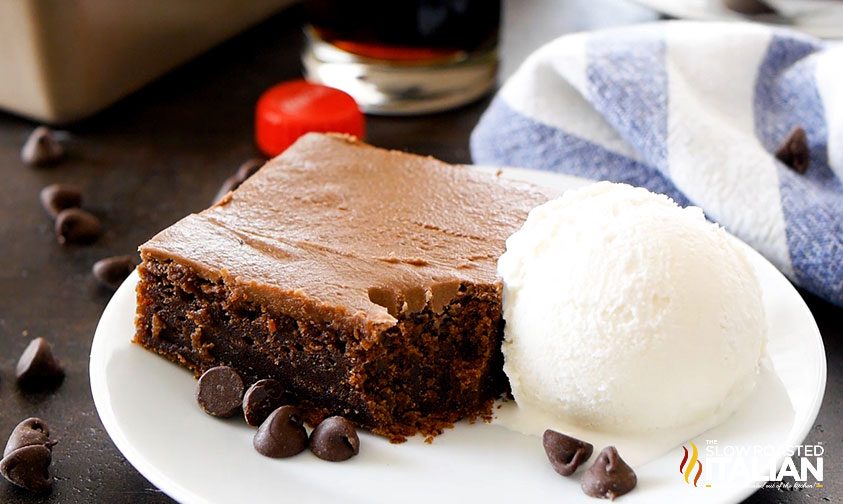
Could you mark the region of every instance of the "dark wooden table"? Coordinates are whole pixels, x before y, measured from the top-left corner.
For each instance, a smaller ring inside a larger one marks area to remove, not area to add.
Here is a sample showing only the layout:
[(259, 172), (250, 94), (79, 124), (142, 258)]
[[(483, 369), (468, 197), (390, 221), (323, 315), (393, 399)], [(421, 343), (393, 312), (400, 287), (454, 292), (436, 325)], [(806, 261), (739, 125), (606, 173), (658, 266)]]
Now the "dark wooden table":
[[(261, 92), (274, 83), (300, 76), (301, 12), (294, 7), (168, 75), (95, 117), (68, 127), (69, 160), (54, 168), (34, 169), (20, 163), (19, 149), (34, 125), (24, 119), (0, 114), (0, 423), (0, 435), (4, 437), (23, 417), (38, 416), (48, 420), (60, 442), (54, 453), (55, 490), (48, 497), (34, 497), (0, 481), (0, 503), (164, 503), (173, 501), (139, 475), (115, 448), (100, 423), (92, 401), (88, 377), (88, 358), (93, 332), (111, 293), (95, 284), (89, 267), (101, 257), (134, 252), (140, 243), (183, 216), (206, 207), (224, 179), (243, 161), (257, 153), (252, 142), (252, 107)], [(566, 31), (655, 19), (655, 13), (613, 0), (592, 1), (514, 0), (507, 4), (503, 49), (503, 75), (511, 73), (523, 57), (538, 44)], [(843, 310), (806, 295), (825, 340), (829, 369), (826, 399), (808, 441), (825, 443), (825, 489), (785, 492), (767, 489), (754, 495), (748, 502), (842, 502), (843, 458)], [(467, 137), (489, 100), (483, 101), (451, 112), (416, 118), (369, 118), (367, 139), (376, 145), (433, 155), (451, 162), (470, 162)], [(80, 184), (86, 196), (85, 207), (102, 217), (107, 233), (91, 247), (61, 247), (55, 242), (51, 222), (38, 203), (38, 192), (44, 185), (57, 182)], [(14, 369), (17, 358), (31, 337), (48, 337), (67, 369), (67, 378), (57, 392), (43, 394), (21, 394), (14, 384)]]

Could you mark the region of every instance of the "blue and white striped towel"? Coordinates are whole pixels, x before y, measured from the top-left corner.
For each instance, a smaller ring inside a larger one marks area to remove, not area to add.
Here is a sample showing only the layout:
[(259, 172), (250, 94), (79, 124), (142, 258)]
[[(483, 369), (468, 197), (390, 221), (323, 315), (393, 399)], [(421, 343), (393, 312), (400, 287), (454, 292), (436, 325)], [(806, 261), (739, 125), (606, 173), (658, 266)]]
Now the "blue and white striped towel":
[[(791, 32), (749, 24), (721, 24), (674, 21), (565, 36), (537, 50), (504, 85), (472, 134), (471, 147), (474, 163), (527, 167), (638, 185), (668, 195), (681, 204), (698, 205), (711, 218), (758, 250), (798, 285), (838, 305), (843, 305), (843, 62), (843, 45), (832, 45)], [(797, 125), (805, 129), (810, 149), (810, 166), (805, 174), (796, 173), (777, 160), (773, 153)]]

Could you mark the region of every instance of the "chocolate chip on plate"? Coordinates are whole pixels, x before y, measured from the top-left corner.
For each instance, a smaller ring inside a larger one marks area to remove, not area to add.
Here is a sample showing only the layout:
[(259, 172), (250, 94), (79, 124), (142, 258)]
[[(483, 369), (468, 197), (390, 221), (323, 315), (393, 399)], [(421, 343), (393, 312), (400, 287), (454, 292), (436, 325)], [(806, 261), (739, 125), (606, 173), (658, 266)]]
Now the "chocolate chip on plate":
[(801, 127), (796, 127), (791, 132), (775, 153), (776, 158), (795, 171), (801, 174), (806, 172), (810, 163), (810, 153), (805, 130)]
[(17, 364), (16, 371), (17, 382), (21, 388), (30, 390), (51, 388), (60, 384), (64, 377), (64, 369), (54, 356), (51, 345), (44, 338), (40, 337), (32, 340), (22, 354)]
[(28, 418), (18, 424), (12, 432), (5, 447), (3, 455), (5, 457), (20, 448), (35, 445), (42, 445), (52, 449), (56, 442), (50, 440), (50, 432), (48, 427), (44, 421), (38, 418)]
[(610, 446), (603, 449), (593, 464), (583, 475), (581, 482), (581, 486), (585, 494), (594, 497), (612, 500), (631, 491), (637, 485), (637, 478), (633, 469), (622, 460), (615, 447)]
[(33, 131), (28, 138), (22, 148), (21, 153), (21, 157), (22, 161), (30, 165), (45, 165), (55, 163), (63, 159), (65, 152), (63, 147), (54, 136), (53, 132), (48, 128), (44, 126), (40, 126)]
[(246, 423), (253, 426), (260, 426), (272, 412), (278, 408), (291, 402), (291, 397), (279, 381), (272, 379), (263, 379), (254, 383), (246, 392), (243, 399), (243, 410)]
[(291, 405), (285, 405), (273, 411), (261, 425), (255, 434), (253, 441), (254, 448), (264, 456), (275, 458), (284, 458), (293, 456), (305, 450), (308, 445), (308, 437), (297, 408)]
[(547, 428), (542, 437), (543, 445), (547, 456), (554, 470), (561, 475), (568, 476), (574, 473), (580, 465), (589, 459), (593, 452), (593, 445)]
[(329, 461), (343, 461), (359, 454), (359, 439), (355, 426), (346, 418), (339, 416), (334, 416), (325, 419), (315, 428), (311, 435), (310, 444), (311, 451), (319, 458)]
[(55, 225), (55, 232), (57, 239), (60, 244), (89, 244), (94, 242), (100, 236), (102, 229), (100, 221), (96, 216), (84, 210), (77, 208), (68, 208), (59, 212), (56, 218)]
[(97, 280), (103, 285), (116, 290), (131, 273), (136, 268), (136, 262), (134, 257), (129, 255), (117, 256), (105, 258), (98, 261), (92, 266), (92, 273)]
[(62, 210), (69, 208), (76, 208), (81, 206), (82, 200), (82, 195), (80, 190), (74, 186), (59, 184), (52, 184), (43, 188), (40, 193), (40, 201), (43, 207), (54, 220)]
[(218, 366), (209, 369), (203, 373), (197, 384), (196, 391), (196, 399), (201, 408), (209, 415), (226, 418), (235, 415), (241, 408), (244, 391), (244, 383), (238, 372), (229, 366)]
[(33, 492), (46, 492), (52, 487), (53, 479), (49, 471), (52, 452), (46, 445), (31, 445), (16, 449), (0, 461), (0, 474), (10, 482), (17, 486)]

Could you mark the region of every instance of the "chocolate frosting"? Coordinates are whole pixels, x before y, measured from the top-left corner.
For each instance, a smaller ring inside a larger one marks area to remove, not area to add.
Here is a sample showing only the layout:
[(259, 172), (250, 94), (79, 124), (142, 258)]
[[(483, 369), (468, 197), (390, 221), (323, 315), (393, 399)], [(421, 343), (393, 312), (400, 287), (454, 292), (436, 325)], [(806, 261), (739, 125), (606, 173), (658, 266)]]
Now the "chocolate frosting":
[(232, 289), (242, 289), (288, 314), (315, 309), (336, 312), (388, 328), (402, 312), (415, 312), (428, 306), (439, 313), (457, 293), (461, 283), (496, 283), (496, 261), (505, 248), (505, 239), (521, 225), (530, 209), (548, 199), (549, 194), (526, 184), (503, 180), (491, 174), (421, 156), (373, 148), (351, 137), (309, 133), (210, 209), (186, 217), (141, 246), (142, 256), (185, 262), (212, 280), (223, 278)]

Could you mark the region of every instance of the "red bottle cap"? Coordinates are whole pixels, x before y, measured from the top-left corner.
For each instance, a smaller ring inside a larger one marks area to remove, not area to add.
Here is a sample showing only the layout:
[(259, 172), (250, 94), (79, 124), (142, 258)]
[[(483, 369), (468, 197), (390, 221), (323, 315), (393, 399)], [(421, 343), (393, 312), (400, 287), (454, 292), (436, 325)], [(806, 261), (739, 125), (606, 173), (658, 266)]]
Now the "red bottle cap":
[(354, 99), (346, 93), (337, 89), (301, 80), (297, 80), (279, 84), (265, 91), (259, 99), (256, 106), (255, 137), (258, 146), (267, 156), (274, 156), (281, 153), (301, 136), (309, 132), (335, 132), (351, 134), (362, 138), (365, 132), (364, 117)]

